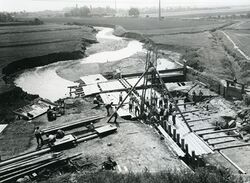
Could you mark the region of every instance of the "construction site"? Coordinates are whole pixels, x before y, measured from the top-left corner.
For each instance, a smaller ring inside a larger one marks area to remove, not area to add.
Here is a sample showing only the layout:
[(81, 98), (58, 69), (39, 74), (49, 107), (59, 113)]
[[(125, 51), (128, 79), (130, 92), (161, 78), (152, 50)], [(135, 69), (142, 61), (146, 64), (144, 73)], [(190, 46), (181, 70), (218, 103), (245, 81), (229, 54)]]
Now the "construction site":
[[(79, 78), (74, 85), (66, 87), (70, 97), (53, 102), (42, 99), (37, 100), (32, 104), (13, 111), (19, 119), (31, 122), (33, 127), (40, 126), (39, 132), (43, 141), (39, 143), (39, 138), (35, 138), (31, 129), (32, 139), (30, 143), (23, 137), (22, 130), (17, 123), (2, 126), (2, 140), (7, 145), (1, 155), (0, 170), (1, 177), (0, 182), (25, 181), (48, 178), (52, 174), (51, 167), (62, 166), (59, 171), (64, 172), (69, 163), (72, 170), (94, 171), (104, 169), (124, 174), (131, 172), (142, 172), (146, 170), (152, 172), (158, 172), (166, 170), (193, 171), (198, 167), (221, 167), (229, 169), (235, 174), (247, 175), (250, 173), (248, 156), (249, 136), (247, 132), (248, 128), (244, 110), (239, 113), (235, 102), (226, 100), (230, 98), (239, 101), (248, 89), (235, 81), (227, 81), (226, 85), (219, 85), (217, 90), (211, 90), (207, 84), (197, 80), (188, 80), (193, 69), (175, 62), (175, 69), (159, 69), (158, 52), (157, 48), (148, 47), (143, 72), (126, 74), (120, 71), (115, 72), (112, 77), (99, 74), (89, 75)], [(30, 147), (22, 152), (15, 152), (12, 145), (24, 140), (20, 145)], [(15, 143), (3, 138), (7, 133), (20, 136)], [(50, 138), (52, 134), (56, 139), (51, 143)], [(63, 131), (63, 135), (59, 139), (60, 133), (57, 131)], [(8, 128), (13, 130), (13, 126), (17, 126), (15, 130), (11, 132)]]
[[(66, 56), (63, 60), (53, 60), (56, 54), (36, 57), (29, 59), (24, 58), (9, 64), (3, 68), (7, 82), (1, 87), (14, 86), (20, 88), (24, 102), (8, 101), (0, 105), (8, 105), (17, 107), (0, 113), (11, 113), (15, 120), (3, 119), (0, 123), (0, 183), (11, 182), (25, 183), (32, 182), (40, 183), (47, 182), (55, 183), (60, 182), (89, 182), (93, 183), (134, 182), (203, 182), (212, 183), (250, 182), (250, 107), (250, 86), (231, 68), (233, 75), (226, 76), (226, 66), (221, 64), (225, 71), (218, 72), (217, 65), (212, 63), (212, 58), (210, 65), (200, 63), (198, 69), (191, 66), (179, 50), (170, 50), (170, 46), (156, 43), (162, 41), (161, 28), (157, 30), (142, 30), (156, 33), (140, 34), (136, 31), (127, 31), (121, 26), (116, 26), (103, 27), (105, 23), (80, 24), (75, 22), (69, 25), (55, 24), (42, 26), (33, 32), (46, 32), (50, 29), (65, 31), (61, 36), (71, 35), (67, 31), (74, 31), (74, 39), (79, 40), (78, 36), (82, 36), (80, 42), (72, 43), (73, 37), (68, 38), (70, 43), (79, 46), (81, 51), (73, 51), (72, 58), (68, 52), (56, 53)], [(222, 21), (215, 24), (220, 28), (198, 32), (197, 34), (210, 34), (212, 49), (222, 51), (219, 46), (223, 45), (222, 33), (232, 42), (237, 52), (242, 55), (249, 61), (248, 57), (223, 30), (224, 27), (242, 24)], [(161, 4), (159, 0), (159, 18), (155, 20), (162, 26)], [(167, 33), (170, 39), (188, 33)], [(220, 54), (230, 59), (234, 58), (228, 49), (226, 55), (224, 51)], [(18, 98), (18, 94), (8, 94), (4, 97)], [(19, 34), (17, 30), (10, 33), (0, 30), (5, 34)], [(193, 51), (181, 47), (187, 55)], [(60, 39), (59, 34), (53, 34), (61, 45)], [(207, 70), (203, 72), (199, 70), (204, 64)], [(214, 79), (214, 73), (218, 73), (220, 79)], [(24, 34), (32, 31), (24, 27)], [(43, 64), (33, 63), (38, 59)], [(204, 24), (201, 19), (197, 24)], [(44, 58), (50, 61), (43, 63)], [(168, 28), (172, 31), (178, 28)], [(211, 49), (206, 44), (205, 49)], [(33, 46), (38, 43), (29, 43)], [(45, 51), (37, 49), (32, 51)], [(17, 47), (8, 45), (6, 47)]]

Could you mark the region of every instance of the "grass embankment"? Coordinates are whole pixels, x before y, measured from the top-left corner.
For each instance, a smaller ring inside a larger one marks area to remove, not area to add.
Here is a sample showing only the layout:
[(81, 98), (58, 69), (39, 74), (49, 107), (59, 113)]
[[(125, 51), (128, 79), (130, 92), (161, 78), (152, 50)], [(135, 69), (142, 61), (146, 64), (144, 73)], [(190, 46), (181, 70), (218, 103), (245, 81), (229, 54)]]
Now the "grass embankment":
[(59, 61), (77, 59), (84, 57), (86, 46), (92, 43), (96, 42), (95, 33), (93, 28), (85, 26), (49, 24), (44, 24), (46, 25), (28, 26), (10, 26), (0, 27), (0, 37), (1, 41), (0, 46), (0, 72), (1, 70), (0, 79), (1, 77), (0, 86), (0, 121), (9, 122), (13, 120), (14, 116), (11, 111), (12, 110), (24, 106), (37, 97), (30, 95), (15, 87), (12, 82), (12, 74), (23, 70), (39, 66), (47, 65), (48, 64)]
[(195, 173), (189, 172), (178, 172), (168, 171), (156, 173), (151, 173), (147, 171), (140, 173), (136, 174), (131, 172), (127, 174), (120, 174), (113, 172), (101, 172), (87, 173), (68, 175), (57, 178), (46, 180), (46, 183), (58, 183), (56, 182), (64, 183), (68, 182), (87, 183), (145, 183), (239, 183), (243, 182), (241, 178), (237, 178), (228, 171), (222, 170), (209, 170), (202, 168), (197, 169)]
[(116, 24), (124, 28), (117, 31), (117, 35), (128, 37), (140, 40), (145, 40), (142, 38), (148, 38), (153, 41), (158, 48), (170, 50), (178, 52), (182, 54), (184, 59), (188, 60), (187, 64), (201, 72), (212, 75), (216, 80), (233, 78), (236, 72), (233, 68), (232, 59), (225, 50), (222, 43), (218, 39), (215, 34), (216, 31), (231, 25), (233, 22), (226, 20), (190, 19), (174, 18), (166, 18), (160, 21), (156, 18), (147, 18), (109, 17), (105, 18), (99, 17), (93, 18), (84, 18), (80, 19), (70, 18), (60, 18), (46, 19), (46, 21), (53, 22), (77, 22), (83, 24), (115, 27)]

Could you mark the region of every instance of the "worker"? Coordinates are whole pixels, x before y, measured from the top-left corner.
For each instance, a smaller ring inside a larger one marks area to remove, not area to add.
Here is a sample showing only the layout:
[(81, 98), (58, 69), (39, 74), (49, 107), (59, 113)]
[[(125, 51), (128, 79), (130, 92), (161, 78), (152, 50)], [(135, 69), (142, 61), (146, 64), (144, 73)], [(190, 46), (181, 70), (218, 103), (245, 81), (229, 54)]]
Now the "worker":
[(167, 120), (168, 122), (169, 118), (169, 110), (166, 106), (164, 109), (164, 115), (163, 113), (164, 119), (165, 120)]
[(107, 111), (107, 116), (110, 116), (110, 110), (113, 104), (113, 102), (109, 103), (111, 104), (106, 104), (105, 107)]
[(115, 170), (115, 166), (117, 166), (117, 163), (110, 158), (112, 157), (108, 157), (107, 160), (108, 161), (103, 162), (102, 165), (102, 169), (109, 170)]
[(199, 95), (199, 99), (201, 102), (203, 95), (203, 93), (200, 89)]
[(99, 108), (100, 106), (100, 102), (97, 98), (96, 96), (93, 101), (93, 104), (96, 104), (96, 108)]
[(174, 110), (172, 114), (172, 117), (173, 125), (176, 125), (176, 111)]
[(186, 103), (189, 102), (187, 95), (184, 99), (184, 108), (186, 111)]
[(117, 112), (117, 108), (116, 108), (113, 115), (114, 119), (114, 123), (117, 124), (118, 113)]
[(171, 115), (173, 110), (173, 106), (171, 102), (169, 104), (169, 114)]
[(88, 125), (87, 126), (88, 130), (90, 131), (94, 131), (95, 128), (93, 123), (92, 122)]
[(56, 138), (58, 139), (62, 139), (65, 135), (65, 132), (63, 130), (59, 129), (56, 134)]
[(135, 108), (135, 116), (138, 117), (140, 113), (138, 105), (136, 105)]
[(35, 135), (37, 142), (38, 147), (37, 145), (38, 149), (40, 146), (40, 140), (41, 142), (41, 147), (43, 145), (43, 141), (42, 134), (39, 128), (40, 127), (36, 127), (35, 131)]
[(194, 90), (192, 93), (192, 99), (194, 103), (195, 106), (196, 104), (196, 97), (197, 99), (196, 94)]
[(132, 95), (129, 100), (129, 112), (132, 112), (133, 104), (134, 103), (133, 100)]
[(237, 79), (234, 75), (233, 81), (235, 85), (237, 83)]
[(145, 104), (148, 109), (150, 106), (149, 98), (147, 97), (145, 101)]
[(54, 143), (56, 140), (56, 136), (52, 134), (46, 134), (46, 135), (48, 139), (48, 144), (50, 147), (54, 145)]
[(155, 124), (157, 122), (157, 118), (156, 115), (152, 115), (150, 119), (150, 121), (151, 125)]
[(123, 100), (123, 96), (121, 91), (119, 95), (119, 100), (118, 104), (121, 104)]

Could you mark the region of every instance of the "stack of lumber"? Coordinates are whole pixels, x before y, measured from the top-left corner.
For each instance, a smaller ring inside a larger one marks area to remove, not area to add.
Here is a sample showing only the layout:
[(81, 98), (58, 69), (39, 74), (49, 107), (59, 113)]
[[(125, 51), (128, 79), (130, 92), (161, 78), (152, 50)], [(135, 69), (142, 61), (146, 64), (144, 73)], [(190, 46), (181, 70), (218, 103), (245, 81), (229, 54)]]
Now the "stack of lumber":
[(42, 130), (42, 132), (46, 134), (47, 133), (54, 133), (58, 130), (60, 129), (62, 130), (66, 130), (75, 128), (81, 126), (85, 126), (92, 122), (94, 122), (103, 118), (105, 117), (103, 116), (91, 116), (89, 117), (85, 117), (87, 118), (77, 120), (67, 123), (63, 125), (61, 124), (53, 126), (50, 127), (50, 128)]
[(66, 156), (61, 153), (48, 154), (40, 155), (34, 153), (30, 153), (25, 156), (25, 157), (21, 158), (17, 158), (9, 159), (8, 162), (10, 163), (2, 162), (1, 161), (0, 168), (0, 183), (8, 182), (12, 182), (18, 179), (27, 175), (29, 176), (30, 175), (44, 168), (47, 168), (60, 162), (63, 162), (72, 158), (74, 158), (80, 155), (81, 154), (79, 154), (69, 157)]

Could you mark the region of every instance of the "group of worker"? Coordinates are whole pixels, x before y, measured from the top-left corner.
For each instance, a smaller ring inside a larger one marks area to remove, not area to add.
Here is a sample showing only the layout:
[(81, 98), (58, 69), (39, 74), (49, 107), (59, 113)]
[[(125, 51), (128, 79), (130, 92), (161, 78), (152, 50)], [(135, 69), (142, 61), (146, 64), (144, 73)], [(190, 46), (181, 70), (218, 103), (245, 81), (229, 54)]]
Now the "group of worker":
[[(47, 140), (46, 138), (46, 140), (49, 147), (52, 147), (56, 141), (56, 139), (60, 139), (64, 137), (65, 136), (65, 132), (63, 130), (59, 129), (60, 130), (57, 130), (56, 134), (52, 134), (46, 133)], [(41, 131), (39, 127), (36, 127), (34, 134), (35, 134), (35, 137), (37, 141), (37, 149), (40, 149), (44, 144), (44, 139), (42, 137), (44, 133)]]
[(204, 95), (202, 91), (200, 89), (198, 96), (194, 90), (192, 93), (192, 99), (195, 106), (197, 104), (195, 103), (202, 101), (203, 98), (203, 94)]
[(47, 117), (48, 121), (53, 121), (57, 119), (57, 116), (61, 115), (60, 116), (65, 114), (65, 108), (64, 103), (59, 104), (61, 105), (54, 107), (52, 109), (50, 105), (47, 111)]
[(165, 121), (163, 120), (169, 121), (169, 117), (172, 116), (172, 121), (174, 126), (176, 123), (176, 115), (177, 115), (175, 107), (174, 108), (173, 104), (171, 100), (170, 102), (168, 96), (164, 97), (161, 96), (160, 98), (155, 98), (157, 97), (152, 98), (151, 103), (151, 105), (147, 98), (146, 102), (145, 100), (145, 104), (147, 107), (144, 111), (141, 117), (147, 123), (153, 124), (158, 123), (160, 122), (158, 121)]

